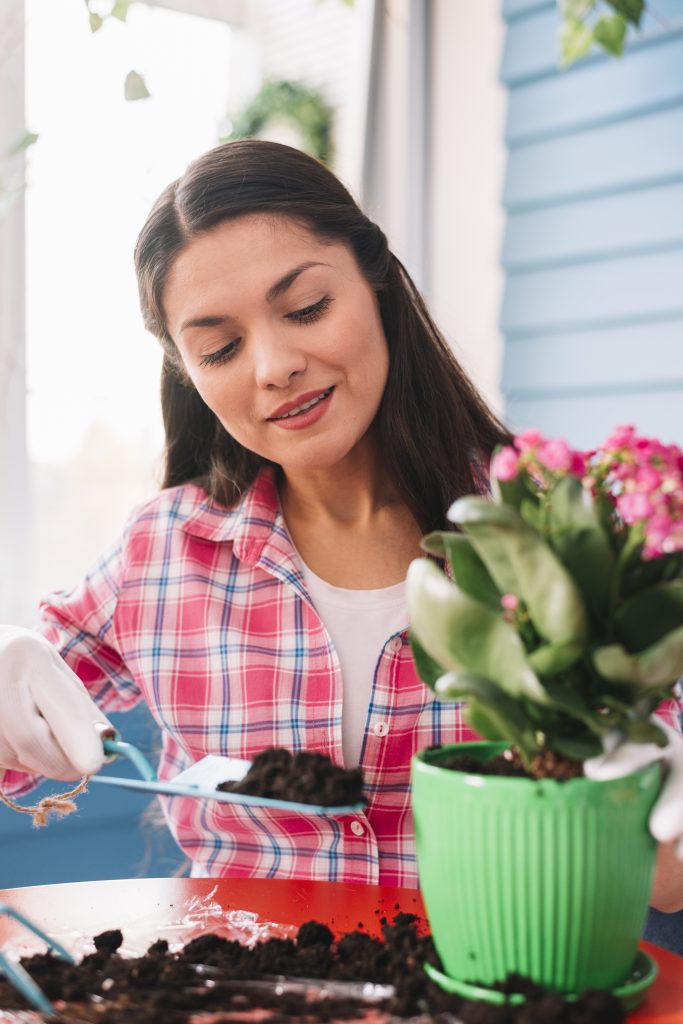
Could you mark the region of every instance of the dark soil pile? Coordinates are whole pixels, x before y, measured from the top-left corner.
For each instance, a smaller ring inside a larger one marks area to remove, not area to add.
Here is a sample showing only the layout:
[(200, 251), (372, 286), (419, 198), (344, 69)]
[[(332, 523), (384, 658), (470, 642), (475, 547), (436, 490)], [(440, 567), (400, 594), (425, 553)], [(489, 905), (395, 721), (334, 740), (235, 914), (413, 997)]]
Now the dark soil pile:
[(217, 790), (323, 806), (348, 806), (363, 802), (363, 776), (360, 768), (346, 769), (334, 764), (325, 754), (303, 751), (293, 754), (286, 749), (270, 747), (256, 755), (246, 776), (240, 782), (226, 782), (217, 786)]
[[(426, 961), (441, 966), (430, 937), (419, 934), (415, 915), (398, 914), (391, 924), (382, 918), (383, 939), (376, 939), (359, 930), (344, 935), (335, 943), (328, 927), (313, 921), (302, 925), (295, 940), (274, 938), (250, 948), (207, 932), (188, 943), (179, 953), (171, 954), (165, 940), (156, 941), (142, 958), (121, 958), (117, 952), (123, 938), (120, 931), (108, 931), (95, 938), (96, 952), (84, 957), (78, 966), (67, 965), (49, 953), (23, 959), (22, 963), (56, 1006), (59, 1020), (66, 1024), (222, 1024), (239, 1021), (266, 1024), (316, 1024), (322, 1022), (361, 1020), (368, 1024), (390, 1024), (402, 1019), (468, 1024), (622, 1024), (626, 1016), (618, 1000), (606, 991), (588, 991), (572, 1004), (518, 978), (507, 979), (508, 991), (524, 991), (528, 1000), (523, 1007), (498, 1007), (445, 994), (428, 979), (421, 966)], [(320, 978), (394, 986), (395, 994), (376, 1003), (331, 992), (296, 990), (295, 984), (278, 990), (268, 979), (275, 975), (296, 979)], [(23, 999), (0, 975), (0, 1008), (27, 1008)]]

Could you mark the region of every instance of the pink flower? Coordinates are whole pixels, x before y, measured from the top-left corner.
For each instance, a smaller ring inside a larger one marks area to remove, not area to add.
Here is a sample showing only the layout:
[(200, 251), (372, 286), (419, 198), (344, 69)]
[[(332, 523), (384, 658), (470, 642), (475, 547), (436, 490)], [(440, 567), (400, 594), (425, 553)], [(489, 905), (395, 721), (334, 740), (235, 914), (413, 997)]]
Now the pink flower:
[(503, 608), (507, 611), (515, 611), (519, 605), (519, 599), (516, 594), (508, 593), (502, 595), (500, 603)]
[(573, 464), (573, 452), (563, 439), (545, 441), (539, 445), (536, 453), (539, 462), (548, 470), (564, 472), (569, 471)]
[(671, 540), (672, 529), (674, 525), (670, 515), (666, 513), (657, 513), (651, 517), (645, 526), (645, 545), (643, 553), (645, 559), (654, 559), (666, 553), (677, 549)]
[(607, 438), (601, 447), (605, 449), (620, 448), (628, 446), (635, 436), (635, 427), (629, 424), (616, 427), (612, 434)]
[(648, 518), (653, 511), (649, 495), (642, 492), (637, 492), (631, 491), (620, 495), (617, 499), (617, 509), (624, 522), (630, 525), (638, 521)]
[(588, 459), (587, 458), (587, 454), (576, 451), (572, 451), (571, 463), (568, 472), (582, 480), (586, 472)]
[(514, 440), (515, 446), (521, 451), (526, 451), (536, 446), (541, 443), (543, 439), (542, 436), (538, 430), (530, 429), (517, 434)]
[(517, 451), (511, 446), (505, 446), (494, 456), (492, 464), (492, 473), (497, 479), (505, 482), (514, 479), (517, 475), (519, 467), (519, 456)]
[(646, 493), (650, 493), (658, 489), (662, 482), (662, 474), (651, 466), (646, 465), (636, 469), (633, 478), (638, 490)]

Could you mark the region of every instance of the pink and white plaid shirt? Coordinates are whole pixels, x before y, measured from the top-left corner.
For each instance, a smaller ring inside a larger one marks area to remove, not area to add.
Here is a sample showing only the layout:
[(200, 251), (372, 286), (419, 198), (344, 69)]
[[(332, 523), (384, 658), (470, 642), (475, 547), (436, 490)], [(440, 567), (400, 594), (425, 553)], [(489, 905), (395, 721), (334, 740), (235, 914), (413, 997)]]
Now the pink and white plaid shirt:
[[(163, 732), (159, 777), (168, 779), (208, 753), (249, 758), (270, 745), (323, 752), (342, 765), (341, 709), (343, 687), (338, 657), (306, 591), (302, 574), (282, 517), (272, 473), (264, 471), (235, 508), (227, 512), (193, 484), (165, 490), (134, 513), (121, 540), (74, 592), (52, 595), (42, 604), (42, 629), (105, 712), (127, 710), (144, 698)], [(386, 638), (377, 658), (361, 756), (368, 807), (364, 813), (333, 819), (182, 798), (161, 798), (171, 831), (199, 874), (261, 876), (417, 886), (413, 828), (409, 799), (410, 756), (430, 744), (476, 738), (462, 720), (459, 705), (437, 702), (416, 675), (405, 631)], [(27, 790), (28, 778), (7, 772), (2, 783), (7, 793)]]

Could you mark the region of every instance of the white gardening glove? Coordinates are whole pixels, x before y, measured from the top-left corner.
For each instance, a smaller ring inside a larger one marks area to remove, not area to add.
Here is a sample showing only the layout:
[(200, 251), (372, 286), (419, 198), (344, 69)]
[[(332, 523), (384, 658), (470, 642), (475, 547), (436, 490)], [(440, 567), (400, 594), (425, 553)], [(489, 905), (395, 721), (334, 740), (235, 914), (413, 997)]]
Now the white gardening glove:
[(667, 767), (662, 787), (649, 819), (649, 829), (654, 838), (663, 843), (675, 842), (675, 850), (678, 857), (683, 859), (683, 735), (655, 715), (651, 719), (667, 737), (667, 746), (659, 747), (652, 743), (647, 744), (620, 742), (621, 734), (617, 732), (608, 733), (603, 741), (604, 753), (584, 761), (584, 772), (587, 777), (598, 780), (609, 780), (630, 774), (647, 764), (660, 761)]
[(103, 764), (104, 754), (102, 741), (94, 723), (110, 724), (89, 696), (83, 684), (47, 640), (31, 630), (10, 626), (0, 626), (0, 771), (10, 769), (43, 775), (56, 780), (71, 781), (96, 772)]

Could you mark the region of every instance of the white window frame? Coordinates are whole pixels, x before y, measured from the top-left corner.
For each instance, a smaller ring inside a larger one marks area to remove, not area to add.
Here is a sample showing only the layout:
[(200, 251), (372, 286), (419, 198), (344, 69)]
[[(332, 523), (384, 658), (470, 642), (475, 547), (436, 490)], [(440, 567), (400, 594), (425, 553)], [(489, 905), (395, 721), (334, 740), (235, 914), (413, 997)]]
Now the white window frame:
[[(27, 613), (24, 582), (27, 578), (29, 525), (28, 466), (26, 444), (25, 303), (25, 205), (22, 193), (0, 220), (0, 481), (0, 621), (26, 621)], [(10, 163), (4, 157), (10, 147), (22, 137), (25, 129), (24, 58), (24, 0), (0, 0), (0, 152), (3, 156), (0, 166), (5, 176), (23, 177), (24, 156), (15, 157)]]

